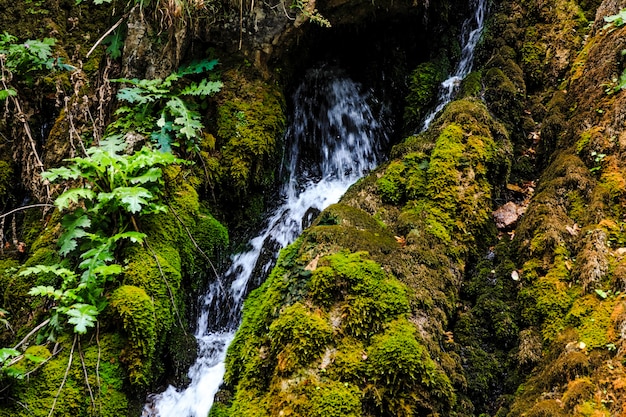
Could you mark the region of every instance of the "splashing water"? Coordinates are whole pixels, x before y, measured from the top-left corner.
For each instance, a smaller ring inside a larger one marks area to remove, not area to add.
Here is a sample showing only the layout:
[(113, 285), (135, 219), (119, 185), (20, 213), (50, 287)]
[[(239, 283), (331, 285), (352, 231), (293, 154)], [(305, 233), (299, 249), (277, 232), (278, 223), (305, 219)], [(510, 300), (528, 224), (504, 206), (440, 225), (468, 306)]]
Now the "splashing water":
[(305, 79), (294, 95), (294, 112), (285, 137), (290, 146), (285, 159), (285, 173), (288, 178), (281, 191), (281, 204), (269, 215), (264, 230), (249, 242), (249, 250), (233, 257), (231, 266), (221, 278), (212, 283), (201, 300), (201, 312), (197, 322), (198, 358), (188, 373), (191, 382), (187, 388), (179, 390), (170, 385), (164, 393), (151, 396), (149, 403), (144, 407), (143, 416), (178, 417), (206, 417), (213, 403), (214, 396), (220, 387), (225, 370), (224, 361), (227, 349), (240, 322), (242, 304), (247, 293), (267, 277), (277, 258), (279, 250), (294, 241), (317, 213), (337, 201), (357, 179), (376, 166), (381, 148), (388, 140), (388, 129), (379, 121), (384, 119), (372, 109), (374, 98), (359, 85), (337, 70), (319, 68), (308, 71)]
[(474, 14), (463, 23), (461, 41), (463, 47), (460, 60), (453, 74), (441, 83), (435, 109), (428, 114), (423, 123), (421, 132), (426, 131), (437, 115), (453, 98), (460, 84), (467, 75), (472, 71), (475, 49), (480, 39), (484, 26), (484, 21), (487, 10), (487, 0), (473, 0), (472, 4), (474, 8)]

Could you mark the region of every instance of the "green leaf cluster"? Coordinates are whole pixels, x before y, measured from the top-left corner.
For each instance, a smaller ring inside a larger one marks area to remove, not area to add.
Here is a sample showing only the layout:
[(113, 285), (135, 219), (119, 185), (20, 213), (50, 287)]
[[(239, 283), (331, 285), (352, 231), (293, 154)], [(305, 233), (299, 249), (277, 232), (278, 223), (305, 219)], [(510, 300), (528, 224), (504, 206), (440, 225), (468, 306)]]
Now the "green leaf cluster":
[(49, 275), (62, 282), (60, 288), (49, 286), (38, 286), (31, 289), (30, 295), (51, 298), (54, 304), (48, 337), (54, 338), (65, 322), (72, 325), (75, 333), (83, 334), (96, 323), (98, 314), (107, 306), (104, 294), (107, 283), (112, 282), (122, 271), (122, 266), (117, 263), (115, 253), (119, 243), (124, 240), (141, 244), (146, 236), (137, 230), (135, 216), (166, 211), (165, 206), (159, 202), (163, 189), (162, 167), (173, 164), (188, 162), (172, 155), (145, 147), (132, 154), (125, 154), (126, 145), (121, 135), (114, 135), (101, 140), (99, 146), (90, 147), (86, 152), (87, 156), (68, 159), (69, 166), (52, 169), (42, 174), (43, 179), (49, 181), (73, 180), (77, 186), (62, 193), (54, 202), (60, 211), (67, 211), (62, 220), (63, 231), (58, 240), (59, 253), (66, 258), (63, 263), (50, 266), (40, 265), (24, 269), (20, 275)]
[(620, 12), (614, 15), (606, 16), (604, 17), (604, 21), (608, 23), (602, 29), (613, 29), (623, 27), (626, 23), (626, 9), (622, 9)]
[(219, 92), (222, 86), (220, 81), (207, 78), (203, 78), (199, 81), (190, 80), (185, 77), (201, 74), (213, 70), (217, 64), (217, 59), (197, 61), (182, 67), (164, 79), (117, 79), (112, 81), (128, 84), (118, 92), (117, 97), (120, 101), (128, 103), (115, 111), (118, 118), (110, 127), (111, 132), (117, 132), (133, 130), (149, 137), (163, 152), (170, 152), (172, 147), (178, 147), (184, 144), (186, 152), (198, 152), (203, 126), (199, 109), (202, 100)]
[(18, 43), (18, 38), (4, 31), (0, 36), (0, 54), (4, 55), (4, 67), (12, 72), (23, 74), (44, 69), (51, 69), (54, 64), (54, 60), (52, 57), (52, 48), (57, 41), (53, 38), (46, 38), (42, 41), (29, 39), (22, 43)]
[(25, 81), (28, 84), (33, 82), (33, 75), (38, 72), (44, 70), (51, 71), (59, 69), (62, 70), (72, 70), (76, 68), (63, 63), (61, 58), (54, 58), (52, 49), (56, 42), (55, 38), (44, 38), (42, 41), (30, 39), (20, 43), (18, 38), (6, 32), (0, 33), (0, 69), (2, 70), (3, 84), (0, 90), (0, 100), (4, 100), (9, 97), (17, 95), (17, 91), (11, 87), (9, 83), (12, 75), (19, 75), (21, 80)]
[(12, 348), (0, 348), (0, 375), (5, 374), (9, 376), (20, 378), (22, 374), (18, 369), (12, 366), (15, 359), (22, 355), (19, 350)]

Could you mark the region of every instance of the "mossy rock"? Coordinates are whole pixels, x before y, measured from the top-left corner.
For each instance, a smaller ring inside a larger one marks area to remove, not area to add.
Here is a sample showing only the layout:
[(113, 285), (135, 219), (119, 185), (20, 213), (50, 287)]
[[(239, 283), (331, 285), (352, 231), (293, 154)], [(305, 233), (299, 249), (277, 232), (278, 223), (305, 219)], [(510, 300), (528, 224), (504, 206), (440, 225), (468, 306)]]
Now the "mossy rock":
[(110, 297), (110, 307), (122, 323), (123, 328), (127, 335), (130, 346), (125, 349), (121, 359), (127, 366), (130, 379), (133, 384), (146, 383), (145, 373), (149, 373), (156, 343), (156, 318), (155, 309), (151, 299), (142, 288), (128, 285), (124, 285), (117, 288)]
[[(54, 405), (54, 415), (97, 416), (130, 416), (139, 413), (140, 406), (124, 392), (127, 378), (125, 367), (118, 359), (119, 353), (124, 347), (124, 338), (109, 334), (101, 334), (96, 342), (83, 340), (73, 343), (71, 339), (62, 339), (62, 350), (35, 370), (36, 366), (32, 361), (29, 365), (27, 359), (22, 359), (26, 370), (33, 371), (33, 375), (27, 380), (16, 381), (11, 388), (11, 396), (19, 399), (19, 403), (9, 402), (0, 409), (0, 417), (17, 416), (47, 416)], [(51, 358), (51, 352), (43, 346), (31, 346), (25, 352), (41, 358)], [(71, 352), (72, 364), (67, 367)], [(63, 389), (59, 389), (63, 383)]]
[[(229, 212), (232, 223), (240, 223), (242, 227), (249, 221), (254, 222), (261, 214), (265, 202), (262, 196), (263, 191), (271, 191), (277, 182), (276, 174), (282, 155), (281, 146), (286, 120), (284, 112), (284, 99), (280, 90), (275, 86), (241, 70), (231, 69), (223, 74), (224, 87), (217, 96), (216, 128), (214, 144), (205, 150), (207, 163), (203, 165), (205, 173), (199, 173), (200, 178), (207, 175), (211, 182), (210, 187), (221, 195), (219, 205)], [(244, 213), (242, 201), (249, 208), (249, 202), (260, 197), (262, 202), (257, 213)]]
[(404, 320), (399, 320), (390, 323), (384, 332), (372, 338), (372, 342), (367, 351), (368, 359), (366, 372), (374, 386), (368, 396), (376, 405), (392, 415), (411, 415), (406, 412), (411, 409), (413, 413), (425, 413), (437, 410), (441, 412), (451, 409), (456, 401), (456, 397), (448, 378), (431, 359), (427, 350), (417, 341), (414, 327)]
[(321, 311), (311, 311), (299, 302), (282, 309), (277, 319), (273, 321), (269, 328), (268, 336), (270, 344), (270, 350), (277, 358), (278, 362), (277, 371), (289, 374), (299, 367), (309, 364), (313, 360), (321, 356), (326, 346), (330, 342), (333, 331), (328, 319)]
[(406, 97), (404, 114), (405, 126), (417, 126), (424, 118), (435, 103), (441, 82), (445, 79), (448, 71), (446, 61), (439, 59), (420, 64), (412, 71), (408, 78), (409, 91)]

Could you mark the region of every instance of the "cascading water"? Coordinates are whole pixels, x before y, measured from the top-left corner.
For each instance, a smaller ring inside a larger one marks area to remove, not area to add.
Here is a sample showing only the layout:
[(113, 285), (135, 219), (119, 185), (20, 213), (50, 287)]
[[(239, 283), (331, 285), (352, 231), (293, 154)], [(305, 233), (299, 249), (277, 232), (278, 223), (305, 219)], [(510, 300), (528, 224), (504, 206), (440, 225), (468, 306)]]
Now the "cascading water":
[(246, 294), (264, 280), (277, 259), (279, 250), (294, 241), (311, 220), (311, 215), (338, 201), (352, 183), (377, 165), (380, 149), (388, 140), (388, 129), (379, 121), (384, 119), (371, 108), (374, 98), (358, 84), (336, 70), (320, 68), (308, 71), (303, 83), (294, 94), (294, 111), (286, 136), (289, 147), (284, 166), (288, 179), (281, 191), (281, 203), (268, 217), (265, 229), (249, 243), (249, 250), (234, 256), (229, 270), (211, 285), (201, 301), (201, 312), (197, 322), (196, 336), (199, 346), (197, 361), (188, 372), (191, 382), (187, 388), (179, 391), (171, 385), (165, 392), (153, 396), (144, 408), (143, 416), (178, 417), (206, 417), (213, 403), (214, 396), (222, 382), (226, 350), (239, 324), (243, 300)]
[(473, 15), (464, 21), (461, 34), (461, 44), (463, 46), (460, 60), (453, 74), (441, 83), (437, 99), (437, 104), (432, 112), (430, 112), (425, 119), (422, 126), (422, 131), (426, 131), (436, 116), (453, 98), (461, 82), (472, 70), (474, 59), (474, 53), (484, 27), (484, 21), (487, 11), (487, 4), (488, 0), (472, 0), (472, 5), (474, 9)]

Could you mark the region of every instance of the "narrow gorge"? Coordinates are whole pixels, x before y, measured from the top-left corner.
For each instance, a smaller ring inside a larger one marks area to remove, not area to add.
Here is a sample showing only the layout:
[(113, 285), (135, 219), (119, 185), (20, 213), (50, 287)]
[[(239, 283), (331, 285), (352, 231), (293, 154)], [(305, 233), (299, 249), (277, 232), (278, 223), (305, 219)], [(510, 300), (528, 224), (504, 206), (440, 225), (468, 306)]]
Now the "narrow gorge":
[(626, 416), (626, 253), (624, 156), (626, 93), (626, 2), (615, 0), (491, 0), (401, 1), (322, 0), (265, 2), (209, 0), (26, 0), (1, 6), (0, 93), (4, 116), (0, 125), (0, 416), (255, 416), (407, 416)]

